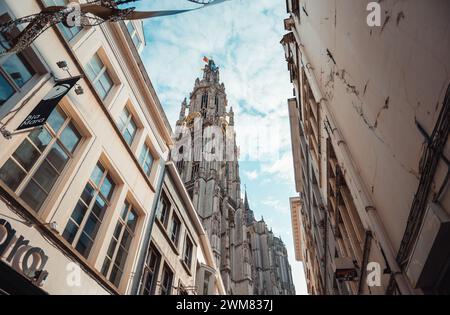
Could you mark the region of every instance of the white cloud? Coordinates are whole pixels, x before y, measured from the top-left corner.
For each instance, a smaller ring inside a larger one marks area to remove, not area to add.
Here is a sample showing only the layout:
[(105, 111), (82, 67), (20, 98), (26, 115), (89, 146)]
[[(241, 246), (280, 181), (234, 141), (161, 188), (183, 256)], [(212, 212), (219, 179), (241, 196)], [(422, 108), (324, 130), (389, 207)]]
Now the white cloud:
[(244, 173), (250, 180), (254, 180), (258, 178), (259, 177), (259, 173), (255, 170), (251, 171), (244, 171)]
[[(171, 123), (174, 124), (177, 118), (181, 102), (192, 90), (195, 78), (201, 75), (203, 54), (213, 58), (221, 69), (221, 79), (225, 83), (229, 104), (235, 109), (239, 144), (243, 152), (249, 151), (245, 144), (257, 139), (264, 140), (269, 132), (272, 136), (271, 142), (266, 145), (272, 149), (263, 151), (258, 158), (276, 160), (277, 156), (273, 156), (267, 153), (277, 152), (286, 148), (289, 131), (286, 124), (287, 118), (287, 99), (292, 92), (287, 71), (282, 47), (279, 43), (283, 34), (283, 19), (285, 15), (284, 3), (271, 0), (233, 0), (209, 8), (176, 16), (160, 18), (144, 22), (148, 45), (143, 54), (144, 61)], [(160, 1), (146, 3), (145, 8), (158, 9), (193, 7), (184, 1)], [(255, 113), (261, 116), (255, 117)]]
[(287, 209), (279, 199), (272, 196), (268, 196), (268, 197), (260, 201), (261, 204), (266, 206), (268, 207), (274, 212), (284, 215), (286, 215), (290, 213), (288, 207)]
[(289, 183), (293, 185), (294, 183), (294, 173), (293, 166), (292, 151), (287, 151), (283, 153), (280, 159), (279, 159), (274, 162), (266, 162), (261, 164), (261, 169), (263, 173), (275, 176), (278, 179)]

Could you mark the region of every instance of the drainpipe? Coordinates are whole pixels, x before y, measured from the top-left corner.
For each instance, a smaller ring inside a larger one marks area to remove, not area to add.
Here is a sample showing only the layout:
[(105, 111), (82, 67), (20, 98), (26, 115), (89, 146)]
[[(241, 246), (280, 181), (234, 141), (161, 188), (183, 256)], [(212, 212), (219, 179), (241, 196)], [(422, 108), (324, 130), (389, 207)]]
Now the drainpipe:
[[(413, 294), (413, 291), (396, 260), (396, 255), (388, 237), (384, 226), (379, 216), (360, 176), (356, 171), (356, 168), (347, 145), (342, 135), (335, 122), (334, 117), (327, 106), (321, 106), (324, 112), (329, 121), (331, 131), (337, 143), (341, 150), (336, 150), (336, 154), (346, 167), (349, 176), (352, 180), (359, 191), (359, 197), (362, 204), (365, 208), (368, 220), (368, 225), (379, 242), (386, 256), (387, 261), (401, 293), (402, 294)], [(299, 46), (302, 56), (302, 63), (312, 91), (317, 103), (322, 103), (325, 99), (321, 92), (318, 84), (309, 66), (310, 64), (302, 46)], [(294, 32), (296, 39), (300, 43), (298, 35)], [(360, 212), (360, 217), (363, 217)], [(359, 207), (357, 207), (359, 213)]]
[(149, 251), (148, 250), (150, 244), (153, 227), (155, 222), (157, 206), (158, 206), (164, 180), (166, 171), (165, 161), (161, 157), (159, 165), (162, 169), (162, 172), (158, 180), (158, 184), (156, 188), (156, 194), (152, 206), (152, 212), (147, 225), (148, 226), (146, 230), (143, 238), (143, 242), (141, 248), (139, 252), (138, 260), (135, 274), (132, 281), (132, 287), (131, 285), (130, 295), (138, 295), (140, 288), (140, 282)]

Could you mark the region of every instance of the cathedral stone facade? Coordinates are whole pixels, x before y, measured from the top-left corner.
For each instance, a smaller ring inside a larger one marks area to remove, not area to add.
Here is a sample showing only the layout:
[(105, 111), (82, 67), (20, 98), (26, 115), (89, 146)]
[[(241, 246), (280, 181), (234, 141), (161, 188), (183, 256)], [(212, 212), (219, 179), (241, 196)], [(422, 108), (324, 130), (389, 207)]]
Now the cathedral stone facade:
[(182, 103), (175, 137), (176, 143), (172, 156), (210, 240), (217, 266), (220, 268), (222, 279), (228, 294), (295, 294), (286, 248), (280, 238), (275, 237), (263, 220), (257, 221), (249, 205), (246, 192), (244, 200), (241, 196), (241, 182), (239, 174), (238, 149), (236, 145), (234, 129), (234, 113), (232, 107), (227, 110), (227, 100), (224, 84), (219, 81), (219, 69), (210, 59), (204, 69), (202, 79), (197, 78), (189, 102), (185, 99)]

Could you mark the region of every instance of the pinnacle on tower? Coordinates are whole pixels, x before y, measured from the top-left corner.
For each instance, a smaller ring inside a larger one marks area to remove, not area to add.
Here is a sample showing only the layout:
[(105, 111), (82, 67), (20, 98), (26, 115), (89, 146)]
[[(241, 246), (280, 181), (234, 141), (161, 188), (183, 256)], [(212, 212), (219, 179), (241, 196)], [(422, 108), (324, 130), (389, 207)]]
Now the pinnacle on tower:
[(246, 186), (245, 188), (244, 207), (244, 211), (246, 220), (246, 224), (249, 225), (253, 224), (255, 221), (254, 213), (250, 208), (248, 200)]
[(187, 105), (187, 100), (185, 97), (181, 105), (181, 108), (179, 118), (180, 120), (185, 118), (185, 116)]
[(229, 124), (230, 126), (234, 126), (234, 113), (233, 108), (231, 105), (230, 110), (228, 114), (229, 118)]
[(250, 210), (248, 199), (247, 195), (247, 191), (245, 187), (245, 191), (244, 204), (244, 209), (246, 210)]
[(209, 82), (214, 82), (218, 83), (219, 81), (219, 67), (215, 64), (214, 60), (204, 57), (203, 60), (208, 63), (206, 64), (203, 70), (204, 71), (203, 76), (203, 80), (205, 80)]

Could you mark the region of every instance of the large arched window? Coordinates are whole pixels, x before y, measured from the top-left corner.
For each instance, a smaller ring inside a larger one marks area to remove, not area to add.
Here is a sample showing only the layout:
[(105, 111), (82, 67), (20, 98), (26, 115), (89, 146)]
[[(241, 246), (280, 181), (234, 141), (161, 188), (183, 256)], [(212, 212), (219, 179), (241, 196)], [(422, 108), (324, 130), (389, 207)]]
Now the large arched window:
[(215, 95), (215, 110), (217, 114), (219, 110), (219, 96), (217, 95)]
[(177, 168), (180, 175), (183, 172), (184, 168), (184, 160), (181, 160), (177, 162), (176, 165)]
[(201, 107), (202, 109), (206, 109), (208, 104), (208, 94), (206, 91), (202, 96), (201, 103)]

